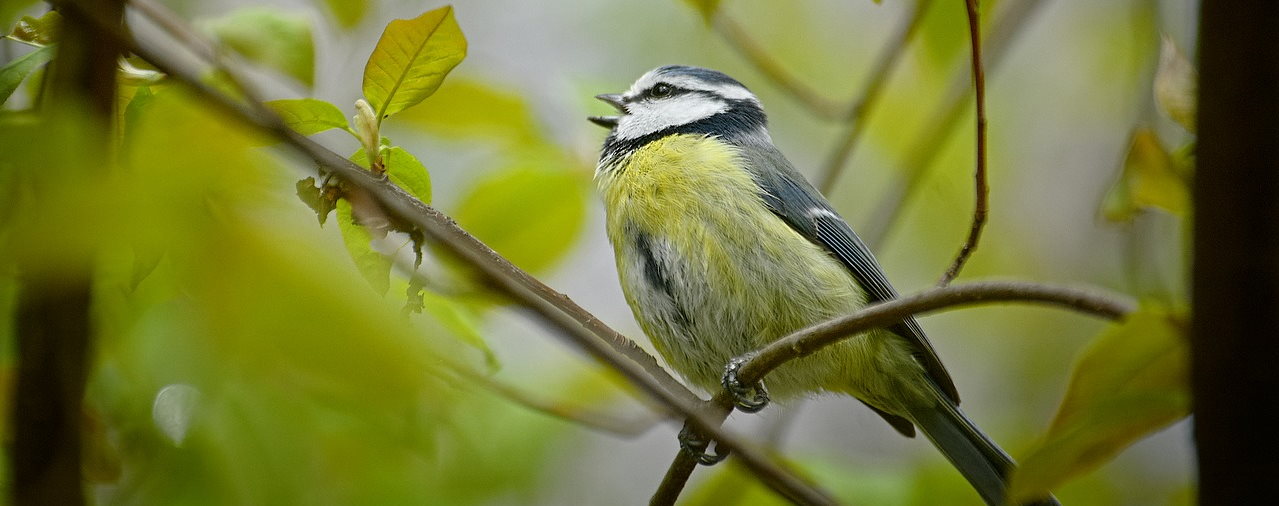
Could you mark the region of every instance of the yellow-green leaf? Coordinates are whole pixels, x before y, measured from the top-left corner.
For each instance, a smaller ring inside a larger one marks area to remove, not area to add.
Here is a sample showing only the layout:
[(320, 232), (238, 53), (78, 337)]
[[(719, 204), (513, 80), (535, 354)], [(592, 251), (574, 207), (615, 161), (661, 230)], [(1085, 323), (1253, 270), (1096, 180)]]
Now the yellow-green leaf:
[(0, 68), (0, 105), (8, 99), (26, 77), (42, 65), (48, 62), (54, 55), (54, 46), (44, 46), (17, 58)]
[(1059, 410), (1042, 442), (1023, 459), (1010, 484), (1009, 495), (1015, 503), (1045, 496), (1051, 489), (1073, 477), (1099, 467), (1133, 442), (1188, 415), (1190, 408), (1190, 395), (1188, 383), (1188, 345), (1183, 334), (1185, 323), (1180, 317), (1165, 310), (1146, 308), (1128, 317), (1125, 322), (1104, 332), (1091, 343), (1076, 365)]
[(434, 93), (445, 77), (466, 55), (467, 45), (450, 5), (424, 13), (413, 20), (396, 19), (388, 24), (366, 64), (363, 81), (363, 95), (377, 112), (379, 120), (415, 105)]
[(368, 11), (370, 0), (325, 0), (324, 2), (328, 10), (341, 26), (348, 28), (353, 27), (363, 20)]
[(310, 135), (336, 128), (342, 129), (348, 132), (352, 132), (341, 110), (331, 103), (322, 100), (307, 98), (301, 99), (290, 99), (269, 101), (264, 104), (277, 113), (288, 127), (303, 135)]
[(31, 45), (40, 47), (52, 45), (58, 40), (62, 19), (56, 11), (50, 11), (39, 17), (23, 16), (15, 26), (7, 38)]
[(1171, 37), (1164, 35), (1162, 39), (1159, 63), (1153, 84), (1156, 101), (1162, 110), (1172, 119), (1190, 132), (1195, 132), (1196, 99), (1198, 72), (1177, 46)]
[(500, 172), (482, 181), (465, 196), (454, 215), (462, 226), (520, 267), (532, 271), (546, 269), (567, 252), (581, 229), (585, 218), (585, 185), (582, 177), (575, 173), (559, 170), (519, 167)]
[(1112, 221), (1127, 221), (1140, 211), (1153, 208), (1160, 209), (1180, 216), (1184, 215), (1189, 206), (1189, 192), (1177, 163), (1162, 144), (1153, 130), (1140, 126), (1133, 133), (1131, 143), (1123, 167), (1120, 179), (1108, 193), (1103, 204), (1103, 212), (1106, 218)]
[(305, 15), (293, 13), (270, 7), (246, 7), (235, 11), (221, 18), (204, 23), (204, 28), (209, 31), (221, 42), (250, 60), (277, 70), (309, 87), (314, 85), (314, 51), (310, 23)]
[[(428, 170), (417, 158), (402, 148), (397, 146), (388, 148), (383, 153), (383, 163), (387, 175), (392, 182), (423, 202), (429, 204), (431, 200), (431, 183)], [(361, 147), (350, 159), (358, 164), (367, 167), (369, 163), (365, 150)]]
[(347, 250), (360, 272), (378, 295), (384, 295), (389, 290), (392, 261), (372, 247), (374, 236), (368, 229), (357, 221), (351, 203), (345, 199), (341, 199), (337, 203), (336, 209), (339, 228)]

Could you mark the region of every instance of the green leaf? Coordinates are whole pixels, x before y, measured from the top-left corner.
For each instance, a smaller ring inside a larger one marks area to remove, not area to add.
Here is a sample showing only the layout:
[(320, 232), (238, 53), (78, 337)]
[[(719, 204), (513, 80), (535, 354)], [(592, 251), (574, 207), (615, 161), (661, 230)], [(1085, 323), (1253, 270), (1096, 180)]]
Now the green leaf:
[(1196, 101), (1198, 76), (1195, 68), (1179, 49), (1171, 37), (1165, 34), (1162, 38), (1159, 63), (1153, 83), (1154, 94), (1158, 105), (1172, 119), (1190, 132), (1195, 132)]
[(321, 100), (309, 98), (289, 99), (268, 101), (265, 105), (280, 115), (285, 124), (290, 128), (303, 135), (310, 135), (336, 128), (353, 133), (340, 109), (328, 102)]
[(415, 105), (434, 93), (448, 73), (465, 57), (467, 48), (466, 41), (454, 17), (452, 6), (446, 6), (425, 13), (411, 20), (396, 19), (388, 24), (366, 64), (363, 81), (363, 94), (376, 111), (379, 120)]
[(61, 16), (55, 11), (49, 11), (38, 18), (27, 16), (23, 16), (10, 33), (7, 38), (34, 46), (42, 47), (54, 44), (58, 39), (62, 21)]
[[(431, 183), (428, 171), (424, 165), (410, 153), (398, 146), (386, 148), (383, 155), (383, 161), (386, 173), (392, 182), (423, 202), (429, 204), (431, 200)], [(362, 148), (350, 157), (352, 161), (367, 168), (369, 163), (366, 151)]]
[(392, 261), (372, 247), (374, 237), (367, 227), (357, 222), (351, 203), (346, 199), (341, 199), (336, 203), (337, 220), (344, 244), (347, 250), (360, 272), (378, 295), (385, 295), (390, 285), (390, 273), (392, 266)]
[(1119, 222), (1131, 220), (1137, 213), (1149, 209), (1158, 209), (1183, 217), (1189, 207), (1189, 193), (1180, 162), (1168, 153), (1152, 129), (1140, 127), (1133, 132), (1129, 150), (1119, 180), (1106, 195), (1103, 205), (1103, 213), (1108, 220)]
[(269, 7), (246, 7), (234, 11), (224, 17), (203, 23), (203, 27), (221, 42), (251, 61), (273, 68), (309, 87), (314, 86), (314, 51), (310, 24), (306, 16)]
[(462, 226), (517, 265), (529, 271), (536, 271), (548, 268), (568, 251), (582, 228), (586, 208), (584, 183), (579, 174), (561, 170), (517, 167), (499, 173), (482, 181), (464, 197), (454, 216)]
[(542, 136), (531, 110), (523, 98), (517, 94), (498, 89), (482, 82), (461, 78), (452, 78), (421, 106), (404, 112), (397, 119), (397, 123), (421, 128), (433, 134), (449, 137), (490, 137), (521, 144), (541, 140)]
[(1058, 412), (1042, 442), (1024, 459), (1012, 478), (1009, 493), (1014, 504), (1045, 496), (1051, 489), (1073, 477), (1099, 467), (1129, 445), (1151, 433), (1187, 416), (1190, 409), (1188, 345), (1183, 334), (1185, 323), (1181, 317), (1160, 309), (1146, 308), (1129, 316), (1125, 322), (1104, 332), (1089, 345), (1076, 365)]
[(0, 104), (7, 100), (25, 78), (39, 67), (51, 60), (54, 55), (54, 46), (46, 46), (37, 49), (27, 54), (17, 58), (0, 68)]
[(336, 205), (336, 200), (333, 193), (321, 188), (316, 185), (316, 181), (314, 177), (308, 177), (298, 181), (295, 185), (296, 195), (302, 201), (316, 213), (318, 222), (322, 227), (325, 223), (328, 216), (334, 209)]
[(368, 11), (370, 0), (323, 0), (328, 10), (343, 28), (352, 28), (363, 20)]

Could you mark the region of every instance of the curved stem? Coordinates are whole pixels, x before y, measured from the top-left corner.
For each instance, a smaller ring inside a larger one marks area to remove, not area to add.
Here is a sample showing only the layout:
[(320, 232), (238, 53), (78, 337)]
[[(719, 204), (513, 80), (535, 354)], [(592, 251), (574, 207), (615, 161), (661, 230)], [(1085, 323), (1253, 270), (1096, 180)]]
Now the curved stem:
[(987, 178), (987, 125), (985, 101), (985, 83), (981, 52), (980, 16), (976, 0), (966, 0), (967, 14), (971, 45), (971, 63), (976, 105), (976, 149), (975, 188), (976, 198), (972, 222), (968, 236), (953, 262), (938, 282), (938, 286), (946, 286), (957, 276), (978, 244), (987, 218), (988, 210), (989, 190)]

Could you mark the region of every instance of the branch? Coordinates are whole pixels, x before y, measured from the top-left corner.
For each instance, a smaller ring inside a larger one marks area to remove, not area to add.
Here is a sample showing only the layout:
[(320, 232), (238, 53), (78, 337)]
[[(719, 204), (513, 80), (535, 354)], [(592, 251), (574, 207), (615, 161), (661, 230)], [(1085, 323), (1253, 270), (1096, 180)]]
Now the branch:
[[(858, 227), (862, 237), (869, 245), (882, 245), (887, 234), (893, 227), (903, 210), (913, 197), (927, 171), (947, 142), (957, 123), (963, 116), (969, 95), (972, 91), (970, 71), (966, 69), (956, 75), (948, 89), (950, 90), (933, 115), (936, 119), (926, 123), (932, 126), (923, 131), (905, 152), (906, 156), (900, 164), (895, 177), (880, 193), (881, 197), (865, 227)], [(987, 40), (985, 59), (986, 67), (993, 72), (998, 68), (1012, 43), (1026, 26), (1035, 13), (1047, 4), (1049, 0), (1023, 0), (1016, 2), (1011, 1), (993, 25)]]
[(859, 95), (846, 112), (843, 121), (849, 125), (840, 142), (832, 151), (823, 167), (818, 187), (821, 193), (828, 194), (833, 190), (838, 177), (851, 157), (853, 149), (865, 131), (866, 120), (872, 107), (877, 103), (883, 88), (913, 35), (917, 30), (933, 0), (918, 0), (909, 16), (904, 17), (880, 54), (875, 64), (867, 75), (867, 79)]
[(838, 119), (841, 115), (839, 111), (844, 109), (843, 105), (826, 98), (792, 75), (756, 41), (750, 35), (745, 29), (724, 12), (718, 12), (713, 21), (713, 26), (729, 45), (740, 54), (759, 71), (789, 95), (808, 109), (811, 114), (826, 119)]
[(987, 126), (985, 102), (985, 82), (981, 56), (981, 41), (979, 12), (977, 4), (978, 0), (966, 0), (967, 14), (971, 45), (971, 63), (976, 105), (976, 157), (975, 182), (976, 200), (972, 223), (968, 237), (951, 265), (938, 282), (938, 286), (946, 286), (956, 277), (978, 244), (988, 214), (987, 151)]
[[(759, 381), (771, 371), (784, 363), (813, 353), (838, 341), (869, 330), (891, 326), (911, 316), (970, 305), (1010, 302), (1048, 304), (1111, 319), (1121, 319), (1135, 310), (1134, 302), (1079, 289), (1033, 283), (1006, 281), (1002, 282), (982, 282), (936, 288), (914, 295), (869, 306), (852, 314), (823, 322), (795, 332), (772, 343), (754, 354), (738, 371), (739, 378), (745, 385)], [(696, 460), (681, 452), (671, 464), (651, 505), (672, 505), (696, 466)], [(717, 410), (710, 413), (721, 424), (731, 410), (731, 395), (721, 391), (709, 402)]]
[[(593, 356), (609, 365), (670, 412), (686, 418), (696, 429), (712, 436), (719, 445), (731, 451), (766, 484), (792, 501), (803, 504), (834, 504), (829, 494), (798, 478), (770, 460), (737, 436), (720, 430), (719, 424), (710, 422), (698, 398), (672, 378), (646, 353), (631, 341), (605, 325), (590, 313), (512, 264), (458, 226), (451, 218), (419, 201), (383, 177), (377, 177), (352, 162), (290, 129), (274, 113), (257, 106), (250, 109), (204, 84), (195, 75), (179, 71), (168, 53), (139, 45), (116, 27), (99, 24), (109, 37), (128, 45), (132, 51), (177, 80), (227, 114), (231, 119), (264, 131), (375, 199), (391, 214), (415, 226), (451, 253), (474, 267), (490, 281), (492, 287), (531, 311), (541, 322)], [(76, 9), (77, 5), (58, 2), (62, 6)], [(250, 94), (249, 101), (261, 103)]]
[(788, 361), (809, 355), (825, 347), (868, 330), (892, 326), (911, 316), (972, 305), (1004, 302), (1033, 303), (1056, 306), (1112, 320), (1120, 320), (1136, 309), (1135, 302), (1080, 289), (1026, 282), (1005, 281), (1001, 282), (981, 282), (931, 289), (918, 294), (869, 306), (852, 314), (817, 324), (795, 332), (772, 343), (755, 353), (739, 370), (739, 377), (743, 383), (748, 384), (761, 380), (769, 372)]

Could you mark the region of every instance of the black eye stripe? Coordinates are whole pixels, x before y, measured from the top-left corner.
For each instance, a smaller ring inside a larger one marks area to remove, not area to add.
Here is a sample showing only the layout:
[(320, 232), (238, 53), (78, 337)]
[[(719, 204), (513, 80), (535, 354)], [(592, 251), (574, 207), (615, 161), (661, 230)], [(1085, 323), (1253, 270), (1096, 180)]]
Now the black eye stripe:
[(645, 91), (645, 96), (651, 98), (665, 98), (687, 93), (694, 91), (688, 89), (682, 88), (663, 82), (659, 82), (654, 85)]

